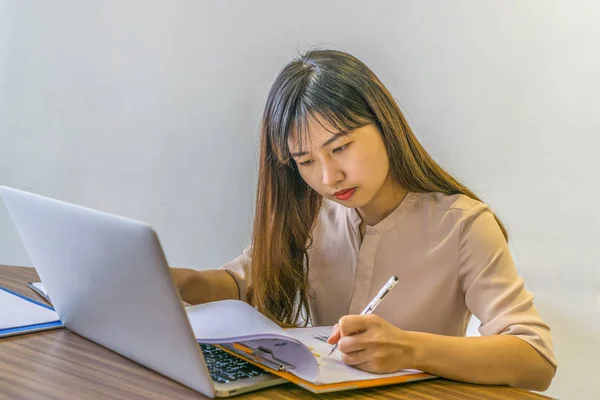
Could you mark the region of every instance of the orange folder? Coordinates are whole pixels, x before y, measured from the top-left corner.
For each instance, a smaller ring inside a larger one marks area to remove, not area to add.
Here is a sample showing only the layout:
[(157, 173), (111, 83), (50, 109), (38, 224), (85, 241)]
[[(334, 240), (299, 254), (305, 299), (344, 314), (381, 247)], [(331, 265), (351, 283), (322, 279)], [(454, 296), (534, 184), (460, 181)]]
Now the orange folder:
[(436, 378), (436, 376), (421, 372), (416, 372), (412, 374), (401, 375), (392, 377), (379, 378), (364, 380), (347, 381), (327, 384), (316, 384), (300, 378), (282, 367), (276, 368), (261, 361), (254, 357), (252, 350), (239, 343), (235, 343), (231, 345), (236, 351), (222, 345), (214, 345), (221, 349), (258, 367), (287, 380), (314, 393), (322, 393), (373, 387), (417, 381)]

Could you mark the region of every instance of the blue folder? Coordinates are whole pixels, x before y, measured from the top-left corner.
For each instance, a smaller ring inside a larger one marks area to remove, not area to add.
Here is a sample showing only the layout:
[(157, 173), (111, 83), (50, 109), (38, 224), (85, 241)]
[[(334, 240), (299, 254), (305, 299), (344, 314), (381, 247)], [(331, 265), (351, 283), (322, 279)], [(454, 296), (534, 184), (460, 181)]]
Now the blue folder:
[[(37, 331), (41, 331), (59, 328), (63, 327), (61, 320), (57, 320), (43, 323), (29, 325), (0, 329), (0, 338), (5, 336), (9, 336), (33, 332)], [(0, 290), (21, 298), (27, 301), (50, 310), (55, 311), (52, 307), (37, 301), (31, 299), (27, 297), (4, 288), (0, 286)]]

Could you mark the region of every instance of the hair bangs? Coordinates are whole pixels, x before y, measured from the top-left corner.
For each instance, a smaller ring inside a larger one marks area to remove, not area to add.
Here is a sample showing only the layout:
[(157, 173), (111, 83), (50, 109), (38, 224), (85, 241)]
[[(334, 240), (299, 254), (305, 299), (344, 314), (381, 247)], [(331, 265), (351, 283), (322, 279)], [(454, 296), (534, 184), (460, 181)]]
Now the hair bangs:
[(348, 132), (374, 122), (374, 115), (364, 102), (362, 107), (348, 107), (348, 104), (340, 104), (340, 100), (319, 94), (318, 98), (303, 96), (302, 100), (297, 102), (294, 112), (278, 118), (280, 122), (277, 127), (276, 131), (271, 132), (271, 138), (274, 152), (279, 163), (283, 165), (290, 164), (291, 154), (288, 143), (289, 136), (294, 135), (298, 145), (297, 151), (301, 152), (310, 146), (310, 123), (315, 122), (331, 133)]

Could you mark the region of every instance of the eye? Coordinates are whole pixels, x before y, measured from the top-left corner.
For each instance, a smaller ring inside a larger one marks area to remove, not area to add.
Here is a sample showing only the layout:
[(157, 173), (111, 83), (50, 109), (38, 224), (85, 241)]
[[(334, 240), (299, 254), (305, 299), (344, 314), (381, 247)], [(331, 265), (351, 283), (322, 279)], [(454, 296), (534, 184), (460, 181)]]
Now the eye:
[(333, 153), (338, 153), (343, 151), (347, 148), (350, 143), (347, 143), (347, 144), (340, 146), (334, 149), (333, 148)]
[(306, 160), (308, 161), (299, 162), (298, 164), (301, 166), (307, 166), (313, 163), (313, 160)]

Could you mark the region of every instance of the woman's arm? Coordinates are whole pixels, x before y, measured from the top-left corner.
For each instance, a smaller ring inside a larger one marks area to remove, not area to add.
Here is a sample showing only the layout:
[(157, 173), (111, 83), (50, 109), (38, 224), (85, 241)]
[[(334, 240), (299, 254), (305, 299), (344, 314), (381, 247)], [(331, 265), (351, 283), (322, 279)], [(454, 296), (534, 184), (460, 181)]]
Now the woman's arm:
[(541, 391), (546, 390), (551, 383), (555, 370), (551, 363), (530, 345), (519, 337), (508, 335), (498, 335), (475, 337), (453, 337), (417, 332), (406, 332), (412, 339), (414, 350), (414, 367), (432, 374), (455, 380), (481, 384), (491, 384), (508, 385), (516, 387)]
[(226, 270), (205, 270), (199, 271), (191, 269), (181, 268), (170, 268), (171, 276), (179, 293), (182, 300), (190, 304), (197, 304), (220, 300), (235, 299), (239, 299), (239, 292), (237, 284), (233, 277)]
[(329, 343), (337, 343), (344, 362), (366, 371), (376, 373), (388, 373), (404, 369), (418, 369), (439, 376), (455, 380), (480, 384), (506, 385), (535, 390), (547, 390), (554, 375), (554, 366), (524, 340), (510, 335), (495, 335), (480, 337), (454, 337), (418, 332), (404, 331), (392, 325), (377, 315), (351, 315), (342, 317), (329, 340)]

